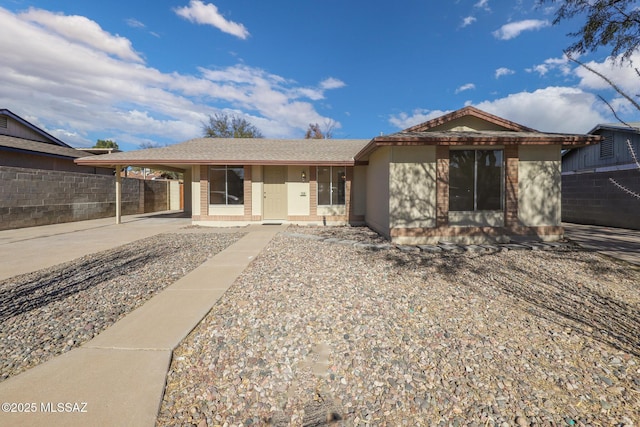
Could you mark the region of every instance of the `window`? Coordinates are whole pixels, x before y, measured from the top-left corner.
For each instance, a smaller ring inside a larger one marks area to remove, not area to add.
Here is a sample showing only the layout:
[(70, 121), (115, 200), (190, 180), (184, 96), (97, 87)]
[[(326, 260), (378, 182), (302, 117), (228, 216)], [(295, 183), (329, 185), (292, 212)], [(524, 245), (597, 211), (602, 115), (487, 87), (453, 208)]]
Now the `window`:
[(449, 185), (449, 211), (472, 211), (503, 210), (503, 150), (451, 150), (450, 154)]
[(244, 168), (241, 166), (216, 166), (210, 168), (210, 204), (217, 205), (240, 205), (244, 204)]
[(318, 167), (318, 175), (317, 179), (318, 185), (318, 205), (345, 205), (345, 199), (346, 167), (321, 166), (323, 167)]

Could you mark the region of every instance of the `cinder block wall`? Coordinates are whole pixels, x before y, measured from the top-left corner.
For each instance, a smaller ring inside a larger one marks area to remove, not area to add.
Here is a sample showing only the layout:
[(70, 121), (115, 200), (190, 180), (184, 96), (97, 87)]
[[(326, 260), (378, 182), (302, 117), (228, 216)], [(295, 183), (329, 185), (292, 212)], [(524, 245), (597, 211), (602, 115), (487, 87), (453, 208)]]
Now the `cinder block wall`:
[(608, 179), (611, 178), (637, 193), (640, 192), (640, 171), (634, 169), (623, 171), (562, 175), (562, 221), (583, 224), (591, 224), (640, 230), (640, 199), (635, 198), (619, 189)]
[[(7, 167), (2, 166), (0, 170), (0, 230), (76, 221), (115, 216), (115, 176), (110, 176), (48, 170)], [(161, 211), (168, 210), (168, 185), (166, 181), (145, 181), (136, 179), (122, 178), (122, 215)]]

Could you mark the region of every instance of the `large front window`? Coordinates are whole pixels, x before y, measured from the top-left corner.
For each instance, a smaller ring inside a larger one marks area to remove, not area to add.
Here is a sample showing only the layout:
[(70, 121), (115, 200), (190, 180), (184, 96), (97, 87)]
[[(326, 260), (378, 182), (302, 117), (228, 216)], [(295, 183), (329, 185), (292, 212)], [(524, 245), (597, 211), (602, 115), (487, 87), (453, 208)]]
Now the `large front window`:
[(345, 199), (346, 167), (323, 166), (318, 168), (317, 185), (318, 183), (318, 205), (345, 205)]
[(450, 154), (449, 185), (449, 211), (478, 211), (503, 210), (503, 150), (451, 150)]
[(210, 168), (210, 204), (215, 205), (240, 205), (244, 204), (244, 168), (241, 166), (215, 166)]

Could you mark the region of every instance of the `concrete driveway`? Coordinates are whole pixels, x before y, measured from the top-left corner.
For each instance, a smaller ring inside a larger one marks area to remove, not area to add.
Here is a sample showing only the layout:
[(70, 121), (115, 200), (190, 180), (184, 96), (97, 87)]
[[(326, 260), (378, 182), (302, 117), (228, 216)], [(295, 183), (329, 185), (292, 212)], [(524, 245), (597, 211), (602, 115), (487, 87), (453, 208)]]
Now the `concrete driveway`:
[(587, 225), (568, 223), (562, 223), (565, 230), (565, 237), (578, 244), (584, 248), (593, 250), (605, 255), (632, 263), (636, 265), (640, 266), (640, 230), (634, 230), (592, 225)]
[(191, 224), (191, 219), (178, 210), (160, 213), (123, 216), (121, 225), (115, 225), (115, 218), (107, 218), (42, 226), (0, 231), (0, 280), (60, 264), (88, 254), (112, 248), (160, 233), (173, 231)]

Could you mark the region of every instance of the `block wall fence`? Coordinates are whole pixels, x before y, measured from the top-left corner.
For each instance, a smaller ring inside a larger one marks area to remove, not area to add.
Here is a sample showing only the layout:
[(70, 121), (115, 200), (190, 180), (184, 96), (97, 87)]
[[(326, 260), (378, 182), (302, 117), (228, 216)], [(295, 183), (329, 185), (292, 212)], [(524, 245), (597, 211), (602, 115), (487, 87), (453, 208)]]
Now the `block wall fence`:
[[(0, 166), (0, 230), (28, 227), (109, 217), (115, 217), (115, 176), (110, 176), (37, 169), (20, 168)], [(164, 211), (169, 209), (169, 180), (149, 181), (130, 178), (122, 178), (122, 214), (125, 215)]]
[(562, 176), (562, 221), (575, 223), (616, 227), (640, 230), (640, 199), (634, 197), (617, 188), (608, 178), (613, 178), (618, 182), (636, 193), (640, 193), (640, 171), (635, 169), (620, 171), (592, 173), (567, 174)]

